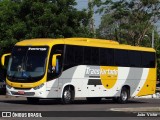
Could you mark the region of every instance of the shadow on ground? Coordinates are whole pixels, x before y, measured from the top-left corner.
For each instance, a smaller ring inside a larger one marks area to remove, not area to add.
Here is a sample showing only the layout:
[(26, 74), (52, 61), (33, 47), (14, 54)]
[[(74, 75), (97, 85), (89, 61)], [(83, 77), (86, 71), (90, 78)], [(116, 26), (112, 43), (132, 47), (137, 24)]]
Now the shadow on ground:
[[(106, 99), (108, 100), (103, 100), (99, 103), (89, 103), (85, 100), (76, 100), (71, 104), (69, 105), (75, 105), (90, 104), (119, 104), (117, 103), (116, 103), (109, 99), (110, 100)], [(59, 100), (53, 99), (41, 99), (39, 103), (37, 104), (33, 104), (36, 105), (62, 105), (61, 101), (58, 99)], [(15, 100), (0, 100), (0, 102), (4, 103), (17, 104), (30, 104), (26, 101), (28, 100), (17, 100), (13, 99)], [(129, 100), (127, 104), (143, 104), (144, 102), (144, 104), (148, 102), (144, 101), (139, 101), (135, 99), (133, 100)]]

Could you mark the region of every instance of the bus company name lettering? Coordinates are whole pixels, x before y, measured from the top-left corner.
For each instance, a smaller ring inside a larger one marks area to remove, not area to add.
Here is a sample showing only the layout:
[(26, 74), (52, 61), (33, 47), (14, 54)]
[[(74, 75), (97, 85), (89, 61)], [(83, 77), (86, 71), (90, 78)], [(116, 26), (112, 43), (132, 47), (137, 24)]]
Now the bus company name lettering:
[(85, 73), (86, 74), (92, 74), (93, 76), (93, 74), (97, 75), (101, 75), (99, 74), (104, 75), (105, 74), (117, 76), (118, 74), (118, 70), (114, 69), (113, 70), (109, 69), (106, 70), (102, 69), (92, 69), (89, 67), (87, 67)]
[(33, 48), (29, 47), (28, 50), (34, 50), (45, 51), (48, 49), (44, 48)]

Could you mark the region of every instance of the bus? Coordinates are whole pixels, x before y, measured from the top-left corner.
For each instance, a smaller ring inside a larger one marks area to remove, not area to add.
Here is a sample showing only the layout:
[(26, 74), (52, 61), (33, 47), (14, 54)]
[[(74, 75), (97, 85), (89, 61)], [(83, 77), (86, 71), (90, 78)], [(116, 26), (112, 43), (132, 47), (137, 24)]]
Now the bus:
[(98, 39), (90, 38), (64, 38), (56, 39), (38, 38), (18, 42), (13, 48), (10, 59), (8, 65), (6, 79), (6, 86), (7, 94), (11, 96), (22, 96), (27, 98), (28, 103), (34, 104), (39, 102), (40, 99), (47, 98), (56, 98), (60, 100), (63, 104), (67, 104), (72, 103), (75, 99), (80, 98), (86, 98), (87, 101), (96, 103), (100, 102), (102, 98), (108, 98), (112, 99), (116, 102), (121, 103), (127, 103), (128, 99), (132, 97), (142, 96), (154, 94), (156, 89), (156, 51), (152, 48), (140, 47), (121, 44), (115, 41), (109, 40)]

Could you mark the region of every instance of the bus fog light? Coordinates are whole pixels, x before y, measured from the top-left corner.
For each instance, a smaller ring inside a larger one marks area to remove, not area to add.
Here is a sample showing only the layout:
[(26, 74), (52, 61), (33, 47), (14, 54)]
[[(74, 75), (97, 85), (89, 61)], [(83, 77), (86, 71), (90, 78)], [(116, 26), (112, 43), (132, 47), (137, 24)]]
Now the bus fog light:
[(32, 89), (36, 90), (42, 88), (44, 85), (45, 84), (42, 84), (38, 86)]

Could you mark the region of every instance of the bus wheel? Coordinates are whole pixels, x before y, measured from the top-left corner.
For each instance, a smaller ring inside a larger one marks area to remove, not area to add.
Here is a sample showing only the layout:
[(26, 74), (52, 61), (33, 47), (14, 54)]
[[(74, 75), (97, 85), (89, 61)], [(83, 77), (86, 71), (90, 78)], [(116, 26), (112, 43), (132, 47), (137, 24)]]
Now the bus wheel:
[(71, 87), (66, 87), (63, 91), (62, 99), (62, 103), (65, 104), (69, 104), (73, 102), (74, 100), (74, 91), (69, 88)]
[(129, 96), (129, 90), (124, 87), (123, 87), (121, 91), (120, 97), (117, 98), (119, 104), (120, 103), (122, 104), (127, 103)]
[(101, 99), (100, 97), (88, 97), (86, 98), (88, 103), (100, 103)]
[(35, 104), (39, 103), (39, 98), (37, 98), (27, 97), (27, 102), (30, 104)]

